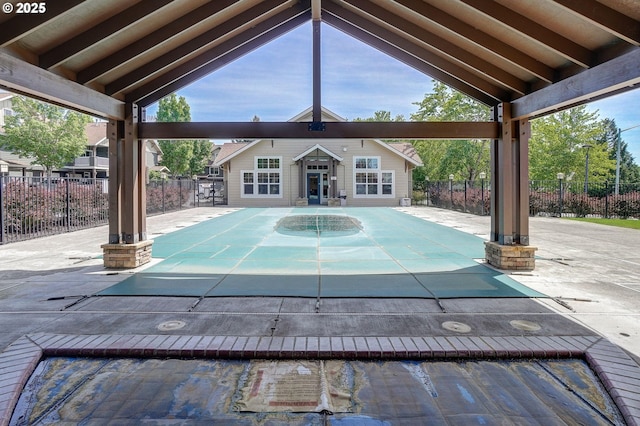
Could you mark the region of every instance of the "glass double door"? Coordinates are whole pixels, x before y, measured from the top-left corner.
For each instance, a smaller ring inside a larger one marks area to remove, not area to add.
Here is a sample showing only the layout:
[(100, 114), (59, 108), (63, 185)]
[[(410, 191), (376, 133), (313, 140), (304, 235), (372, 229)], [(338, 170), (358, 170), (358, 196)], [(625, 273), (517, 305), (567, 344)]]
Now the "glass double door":
[(308, 204), (323, 204), (327, 202), (328, 194), (328, 182), (326, 173), (307, 173), (307, 194)]

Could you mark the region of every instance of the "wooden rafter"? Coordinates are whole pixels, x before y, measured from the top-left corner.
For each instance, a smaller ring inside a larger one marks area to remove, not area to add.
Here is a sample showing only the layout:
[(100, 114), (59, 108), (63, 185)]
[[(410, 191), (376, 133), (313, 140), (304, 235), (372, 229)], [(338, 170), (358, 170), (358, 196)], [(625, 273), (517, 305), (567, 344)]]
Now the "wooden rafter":
[(550, 67), (499, 39), (477, 29), (433, 6), (424, 2), (415, 2), (412, 0), (394, 0), (398, 3), (443, 27), (473, 43), (512, 63), (521, 69), (532, 74), (538, 78), (546, 82), (551, 83), (554, 78), (554, 71)]
[[(385, 9), (367, 0), (345, 0), (345, 2), (354, 6), (361, 10), (410, 36), (427, 44), (439, 51), (444, 55), (456, 62), (463, 63), (479, 72), (495, 82), (520, 94), (525, 94), (527, 90), (527, 84), (499, 67), (475, 55), (470, 53), (437, 35), (410, 22), (396, 15), (390, 13)], [(405, 45), (412, 42), (406, 40)]]
[(560, 4), (573, 13), (578, 15), (586, 19), (591, 23), (625, 41), (636, 46), (640, 46), (640, 23), (632, 18), (617, 11), (599, 2), (587, 2), (583, 0), (555, 0), (556, 3)]
[(391, 56), (427, 74), (488, 105), (493, 105), (499, 101), (511, 98), (507, 91), (483, 79), (462, 67), (450, 62), (443, 58), (429, 51), (414, 44), (409, 43), (403, 38), (339, 6), (331, 4), (323, 7), (328, 13), (323, 16), (323, 21)]
[(588, 68), (591, 64), (593, 55), (591, 51), (534, 21), (494, 1), (489, 2), (485, 0), (461, 0), (462, 2), (487, 15), (503, 25), (510, 27), (527, 36), (531, 39), (553, 50), (567, 59), (584, 68)]
[(228, 20), (206, 32), (192, 39), (178, 47), (166, 52), (161, 56), (139, 67), (133, 71), (119, 78), (105, 86), (105, 92), (110, 95), (121, 92), (130, 87), (156, 73), (171, 66), (171, 65), (198, 50), (204, 48), (218, 39), (256, 19), (282, 4), (284, 0), (266, 0), (258, 5)]
[(69, 0), (65, 1), (56, 1), (46, 2), (46, 13), (30, 14), (17, 14), (6, 22), (2, 23), (0, 34), (0, 47), (5, 46), (31, 33), (46, 23), (63, 14), (84, 1), (85, 0)]
[[(197, 57), (173, 69), (127, 94), (126, 99), (131, 102), (135, 102), (144, 107), (149, 105), (207, 75), (227, 64), (241, 57), (302, 24), (308, 20), (308, 9), (297, 10), (292, 8), (287, 10), (265, 22), (257, 25), (249, 31), (243, 33), (203, 53)], [(284, 22), (277, 26), (272, 25), (274, 21), (279, 21), (284, 18)]]
[(39, 65), (44, 68), (51, 68), (82, 51), (120, 31), (121, 31), (173, 1), (174, 0), (144, 0), (129, 8), (69, 40), (68, 40), (40, 55)]
[(220, 0), (205, 4), (157, 30), (145, 36), (125, 47), (78, 72), (77, 79), (78, 83), (84, 84), (92, 81), (116, 67), (121, 65), (134, 59), (148, 50), (181, 33), (201, 21), (203, 16), (212, 16), (236, 2), (239, 0)]

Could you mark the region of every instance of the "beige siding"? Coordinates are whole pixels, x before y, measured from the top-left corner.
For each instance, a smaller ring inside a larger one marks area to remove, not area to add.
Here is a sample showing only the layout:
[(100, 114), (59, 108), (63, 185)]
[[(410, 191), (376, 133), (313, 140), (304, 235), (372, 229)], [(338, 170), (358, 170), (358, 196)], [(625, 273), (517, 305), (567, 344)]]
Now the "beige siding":
[[(228, 181), (228, 201), (230, 206), (264, 207), (287, 206), (295, 205), (299, 190), (299, 167), (292, 159), (317, 144), (343, 158), (337, 168), (337, 180), (329, 183), (337, 185), (337, 194), (342, 188), (347, 190), (347, 206), (398, 206), (402, 197), (410, 197), (409, 184), (410, 180), (411, 166), (404, 158), (374, 141), (368, 140), (293, 140), (263, 140), (251, 146), (233, 158), (226, 164), (225, 177)], [(246, 170), (254, 170), (255, 164), (255, 157), (277, 156), (281, 158), (282, 198), (241, 198), (241, 171)], [(378, 156), (381, 160), (381, 169), (385, 171), (394, 170), (394, 198), (354, 198), (354, 157), (361, 156)]]
[(0, 101), (0, 127), (4, 127), (5, 121), (5, 109), (12, 109), (12, 104), (11, 99), (5, 99), (7, 100)]

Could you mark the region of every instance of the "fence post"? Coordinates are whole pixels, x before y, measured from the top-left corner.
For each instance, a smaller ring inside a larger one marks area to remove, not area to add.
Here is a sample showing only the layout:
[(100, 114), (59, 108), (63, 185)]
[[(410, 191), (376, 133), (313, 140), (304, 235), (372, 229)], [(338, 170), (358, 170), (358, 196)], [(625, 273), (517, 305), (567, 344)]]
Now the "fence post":
[(165, 198), (165, 179), (162, 179), (162, 209), (164, 215), (166, 213)]
[(609, 181), (605, 182), (605, 219), (608, 219), (609, 217), (609, 187), (608, 182)]
[(4, 184), (5, 178), (3, 174), (0, 174), (0, 245), (4, 244), (5, 238), (5, 225), (4, 223), (5, 211), (4, 194), (3, 196)]
[(69, 180), (68, 178), (64, 180), (65, 184), (65, 196), (66, 210), (66, 214), (67, 232), (70, 232), (71, 228), (71, 210), (70, 205)]
[(467, 190), (468, 188), (467, 181), (465, 178), (464, 183), (464, 204), (463, 211), (466, 212), (467, 210)]
[(558, 174), (559, 190), (559, 215), (560, 219), (562, 217), (563, 209), (563, 177), (565, 176), (559, 176), (562, 174)]
[(179, 206), (179, 210), (182, 210), (182, 179), (180, 179), (178, 180), (179, 184), (179, 198), (178, 202)]

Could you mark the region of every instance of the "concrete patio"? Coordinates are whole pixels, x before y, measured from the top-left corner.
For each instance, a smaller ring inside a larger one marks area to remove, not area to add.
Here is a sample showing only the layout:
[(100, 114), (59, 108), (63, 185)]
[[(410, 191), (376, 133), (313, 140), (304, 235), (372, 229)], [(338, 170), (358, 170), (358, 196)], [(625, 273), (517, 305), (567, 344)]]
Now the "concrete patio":
[[(219, 298), (126, 296), (88, 297), (154, 265), (158, 261), (134, 271), (104, 270), (99, 255), (107, 230), (99, 228), (0, 247), (0, 318), (5, 326), (0, 333), (0, 347), (6, 349), (0, 359), (3, 369), (0, 391), (4, 423), (8, 422), (22, 385), (42, 356), (62, 355), (105, 356), (201, 357), (246, 359), (263, 358), (379, 359), (540, 358), (575, 357), (586, 359), (602, 380), (629, 424), (637, 424), (640, 417), (640, 370), (637, 363), (640, 352), (640, 254), (640, 232), (548, 218), (531, 219), (532, 244), (539, 247), (536, 271), (514, 274), (509, 277), (549, 297), (540, 299), (514, 298), (505, 299), (335, 298), (321, 299), (290, 297), (223, 297)], [(429, 208), (409, 207), (399, 211), (485, 238), (489, 228), (489, 218)], [(233, 209), (201, 208), (148, 218), (151, 238), (228, 213)]]

